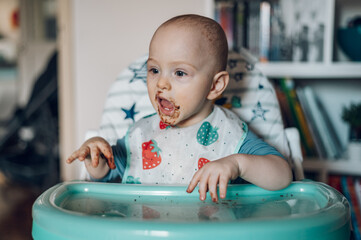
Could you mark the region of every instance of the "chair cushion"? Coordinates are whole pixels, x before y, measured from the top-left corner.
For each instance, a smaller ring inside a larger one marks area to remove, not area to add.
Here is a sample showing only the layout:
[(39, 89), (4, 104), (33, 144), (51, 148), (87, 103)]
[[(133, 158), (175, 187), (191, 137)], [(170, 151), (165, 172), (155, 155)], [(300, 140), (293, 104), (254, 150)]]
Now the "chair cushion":
[(286, 157), (290, 157), (290, 152), (282, 118), (281, 112), (277, 97), (273, 86), (266, 76), (260, 71), (248, 62), (247, 58), (237, 53), (231, 52), (228, 59), (228, 65), (227, 70), (230, 75), (230, 82), (222, 97), (218, 102), (221, 101), (223, 106), (229, 108), (241, 117), (240, 118), (246, 122), (251, 130), (269, 144), (274, 147)]
[[(230, 52), (228, 62), (228, 71), (230, 74), (230, 83), (222, 96), (216, 100), (216, 104), (229, 108), (239, 115), (241, 119), (247, 122), (250, 129), (260, 137), (280, 151), (285, 157), (289, 157), (289, 148), (283, 125), (279, 104), (273, 87), (267, 78), (247, 60), (247, 58), (238, 53)], [(138, 59), (119, 74), (116, 80), (112, 85), (108, 93), (101, 121), (100, 134), (112, 144), (115, 144), (117, 139), (122, 138), (131, 124), (141, 118), (155, 112), (149, 100), (146, 85), (147, 66), (146, 63), (148, 55)]]

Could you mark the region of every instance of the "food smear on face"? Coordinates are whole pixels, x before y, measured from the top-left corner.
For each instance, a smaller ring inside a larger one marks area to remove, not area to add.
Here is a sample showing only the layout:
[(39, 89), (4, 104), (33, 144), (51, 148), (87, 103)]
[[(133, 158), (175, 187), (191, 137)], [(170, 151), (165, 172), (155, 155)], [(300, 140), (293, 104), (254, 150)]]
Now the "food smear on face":
[(167, 99), (160, 97), (157, 94), (156, 99), (158, 103), (158, 114), (160, 117), (162, 122), (168, 125), (175, 125), (176, 122), (179, 117), (180, 113), (180, 106), (176, 105), (172, 99)]
[(174, 109), (174, 107), (173, 103), (165, 99), (161, 98), (160, 97), (159, 101), (161, 109), (162, 112), (167, 115), (171, 115)]
[(180, 108), (179, 106), (175, 106), (175, 109), (172, 115), (170, 116), (169, 116), (162, 114), (160, 110), (158, 110), (158, 113), (162, 122), (168, 125), (173, 126), (174, 126), (177, 121), (178, 117), (179, 119), (180, 112), (179, 108)]

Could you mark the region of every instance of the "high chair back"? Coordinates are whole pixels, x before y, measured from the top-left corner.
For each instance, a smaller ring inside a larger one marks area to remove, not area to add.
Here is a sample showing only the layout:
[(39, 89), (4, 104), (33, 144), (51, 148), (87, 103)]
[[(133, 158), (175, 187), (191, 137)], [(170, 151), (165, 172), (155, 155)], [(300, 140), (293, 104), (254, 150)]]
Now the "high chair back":
[[(220, 98), (216, 100), (216, 104), (221, 105), (234, 111), (240, 118), (246, 122), (251, 130), (269, 144), (274, 147), (288, 159), (294, 170), (296, 180), (303, 179), (302, 161), (302, 157), (298, 133), (297, 129), (285, 129), (283, 123), (279, 105), (273, 86), (270, 82), (255, 66), (255, 59), (243, 48), (240, 53), (230, 52), (228, 60), (227, 70), (230, 75), (230, 81), (227, 88)], [(111, 87), (108, 93), (101, 121), (100, 129), (96, 134), (101, 136), (108, 140), (110, 144), (115, 144), (117, 139), (122, 138), (126, 133), (129, 126), (135, 121), (145, 116), (155, 112), (149, 100), (146, 86), (147, 68), (147, 54), (129, 65), (129, 67), (121, 72)], [(95, 135), (94, 133), (87, 136)]]

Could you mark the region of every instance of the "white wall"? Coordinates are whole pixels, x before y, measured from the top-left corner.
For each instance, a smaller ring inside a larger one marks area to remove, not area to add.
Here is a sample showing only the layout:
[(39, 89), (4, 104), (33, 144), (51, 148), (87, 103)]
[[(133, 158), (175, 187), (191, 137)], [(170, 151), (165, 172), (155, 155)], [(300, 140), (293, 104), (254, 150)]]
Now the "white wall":
[[(212, 17), (213, 13), (213, 0), (151, 0), (134, 0), (130, 1), (110, 0), (69, 0), (65, 8), (60, 6), (62, 18), (71, 25), (62, 33), (70, 36), (61, 36), (60, 50), (67, 49), (67, 53), (61, 57), (61, 66), (68, 65), (67, 74), (60, 77), (63, 82), (61, 88), (61, 114), (69, 114), (70, 119), (61, 122), (61, 127), (66, 128), (61, 131), (61, 151), (62, 157), (61, 170), (62, 179), (67, 180), (73, 179), (76, 174), (73, 166), (67, 166), (64, 162), (65, 158), (74, 150), (82, 144), (86, 131), (98, 128), (107, 91), (119, 72), (134, 60), (148, 52), (148, 45), (153, 33), (160, 24), (171, 17), (181, 14), (194, 13)], [(64, 98), (73, 99), (71, 103)]]

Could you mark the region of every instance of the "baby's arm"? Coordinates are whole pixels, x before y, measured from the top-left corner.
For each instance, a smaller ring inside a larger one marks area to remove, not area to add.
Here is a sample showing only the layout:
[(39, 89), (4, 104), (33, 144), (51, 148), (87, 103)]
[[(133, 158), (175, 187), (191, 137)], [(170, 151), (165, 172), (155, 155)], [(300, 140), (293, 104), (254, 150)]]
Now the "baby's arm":
[(262, 188), (269, 190), (276, 190), (284, 188), (288, 186), (292, 179), (292, 173), (288, 163), (280, 157), (275, 155), (261, 155), (239, 154), (234, 154), (227, 157), (214, 161), (208, 163), (201, 168), (193, 177), (188, 187), (187, 192), (192, 192), (199, 182), (199, 191), (201, 201), (205, 200), (207, 190), (208, 190), (213, 201), (218, 201), (217, 190), (217, 184), (219, 184), (219, 192), (220, 198), (225, 198), (227, 187), (229, 180), (233, 180), (239, 177)]
[(104, 139), (100, 137), (95, 137), (89, 139), (77, 150), (67, 159), (67, 163), (71, 163), (78, 158), (80, 161), (84, 161), (88, 172), (93, 178), (98, 179), (103, 178), (109, 171), (109, 169), (115, 169), (114, 157), (113, 156), (112, 149), (108, 142)]

